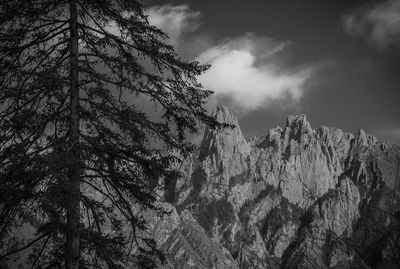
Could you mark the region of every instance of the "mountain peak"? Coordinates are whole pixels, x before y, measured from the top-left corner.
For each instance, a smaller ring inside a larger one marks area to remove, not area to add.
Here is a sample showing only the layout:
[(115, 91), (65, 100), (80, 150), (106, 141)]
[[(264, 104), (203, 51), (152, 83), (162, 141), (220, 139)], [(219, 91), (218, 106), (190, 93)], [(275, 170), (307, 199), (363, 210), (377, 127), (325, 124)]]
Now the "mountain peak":
[(217, 106), (214, 110), (212, 114), (213, 117), (219, 122), (233, 125), (237, 126), (238, 124), (238, 122), (236, 116), (227, 108), (223, 106)]
[[(371, 217), (365, 210), (360, 210), (360, 206), (374, 201), (378, 213), (387, 212), (387, 196), (382, 194), (384, 180), (393, 179), (397, 166), (397, 162), (386, 146), (378, 143), (374, 137), (361, 130), (354, 135), (333, 127), (323, 127), (313, 130), (305, 114), (288, 116), (285, 128), (277, 127), (269, 130), (267, 134), (259, 138), (252, 138), (249, 143), (244, 139), (236, 118), (230, 110), (220, 106), (215, 109), (212, 115), (219, 121), (236, 127), (216, 129), (206, 129), (198, 154), (193, 156), (185, 177), (176, 182), (177, 204), (182, 211), (192, 213), (190, 220), (185, 222), (182, 212), (181, 221), (191, 224), (197, 221), (204, 229), (206, 236), (219, 243), (237, 262), (239, 268), (268, 268), (272, 261), (276, 262), (275, 268), (310, 268), (314, 267), (329, 268), (341, 268), (341, 264), (352, 264), (359, 261), (343, 254), (343, 250), (352, 249), (346, 242), (336, 242), (327, 248), (327, 243), (331, 244), (331, 237), (346, 238), (356, 241), (372, 228), (367, 223), (364, 227), (352, 225)], [(368, 236), (372, 237), (371, 246), (377, 239), (381, 240), (380, 233), (372, 231)], [(382, 247), (376, 247), (383, 253), (392, 243), (382, 243)], [(170, 240), (166, 247), (173, 249), (176, 241)], [(395, 227), (393, 223), (386, 222), (383, 227)], [(226, 264), (214, 268), (228, 268)], [(394, 151), (399, 152), (400, 148), (396, 147)], [(388, 214), (386, 220), (392, 221)]]
[(305, 114), (301, 114), (299, 115), (289, 115), (286, 122), (286, 127), (293, 130), (300, 130), (304, 132), (308, 133), (312, 132), (312, 129), (310, 123), (309, 123)]

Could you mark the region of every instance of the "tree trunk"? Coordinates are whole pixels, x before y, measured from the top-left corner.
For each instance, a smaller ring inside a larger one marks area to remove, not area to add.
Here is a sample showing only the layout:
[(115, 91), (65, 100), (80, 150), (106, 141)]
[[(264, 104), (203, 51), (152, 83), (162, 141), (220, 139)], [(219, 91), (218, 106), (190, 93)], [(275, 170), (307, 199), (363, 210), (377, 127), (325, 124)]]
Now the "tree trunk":
[(78, 37), (77, 14), (77, 4), (76, 0), (69, 0), (70, 22), (70, 122), (68, 138), (71, 155), (70, 165), (68, 169), (68, 199), (66, 207), (67, 219), (67, 228), (65, 258), (65, 265), (66, 269), (78, 269), (79, 267), (80, 252), (79, 248), (80, 242), (79, 228), (80, 220), (80, 160), (79, 137), (80, 135), (79, 128), (79, 123), (80, 119), (79, 110), (79, 82), (78, 59)]

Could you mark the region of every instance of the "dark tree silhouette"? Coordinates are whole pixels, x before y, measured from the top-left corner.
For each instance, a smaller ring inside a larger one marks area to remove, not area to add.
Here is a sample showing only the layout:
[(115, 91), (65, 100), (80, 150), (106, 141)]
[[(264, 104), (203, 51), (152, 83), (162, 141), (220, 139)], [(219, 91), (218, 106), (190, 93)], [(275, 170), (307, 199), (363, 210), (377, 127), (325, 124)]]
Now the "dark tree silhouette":
[[(203, 90), (195, 78), (208, 68), (196, 62), (183, 62), (166, 42), (167, 35), (149, 24), (143, 5), (138, 0), (34, 0), (20, 1), (0, 0), (0, 219), (0, 263), (20, 250), (31, 251), (29, 259), (31, 268), (125, 268), (122, 264), (140, 267), (151, 267), (163, 257), (146, 233), (146, 222), (139, 212), (143, 210), (154, 210), (161, 214), (166, 213), (156, 204), (158, 183), (178, 174), (170, 165), (190, 152), (193, 147), (186, 140), (187, 134), (197, 132), (199, 121), (215, 128), (221, 125), (207, 115), (203, 106), (212, 92)], [(9, 233), (17, 233), (20, 226), (27, 223), (37, 232), (32, 240), (11, 248), (5, 243)]]

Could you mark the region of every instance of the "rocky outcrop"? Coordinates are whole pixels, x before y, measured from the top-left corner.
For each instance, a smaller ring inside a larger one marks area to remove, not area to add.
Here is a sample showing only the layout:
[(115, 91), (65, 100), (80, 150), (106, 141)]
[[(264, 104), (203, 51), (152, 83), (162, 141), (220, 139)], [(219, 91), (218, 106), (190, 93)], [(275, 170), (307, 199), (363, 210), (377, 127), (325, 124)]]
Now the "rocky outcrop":
[(233, 258), (227, 249), (226, 249), (217, 242), (210, 239), (206, 234), (204, 230), (192, 216), (188, 210), (184, 211), (179, 215), (174, 207), (168, 204), (164, 204), (165, 208), (170, 211), (170, 214), (158, 219), (155, 217), (152, 218), (152, 235), (160, 249), (166, 254), (167, 264), (160, 266), (162, 268), (187, 269), (185, 268), (202, 269), (216, 268), (237, 269), (237, 263)]
[[(248, 166), (248, 156), (250, 153), (250, 147), (244, 138), (242, 134), (236, 118), (230, 111), (223, 107), (218, 107), (213, 114), (216, 119), (220, 122), (226, 123), (233, 126), (218, 130), (206, 129), (204, 137), (199, 149), (198, 159), (195, 165), (197, 169), (201, 169), (207, 178), (207, 184), (201, 184), (200, 196), (206, 197), (210, 199), (219, 199), (225, 196), (230, 189), (231, 178), (239, 176), (243, 173), (243, 168)], [(197, 177), (192, 180), (196, 181)]]
[(305, 115), (289, 116), (284, 128), (278, 127), (272, 129), (264, 136), (253, 138), (248, 142), (244, 139), (235, 116), (227, 108), (219, 107), (214, 112), (214, 118), (234, 126), (220, 130), (206, 130), (198, 152), (184, 162), (182, 170), (186, 176), (176, 181), (175, 197), (174, 204), (181, 214), (191, 212), (193, 219), (204, 228), (204, 233), (213, 241), (225, 247), (236, 260), (240, 268), (290, 268), (333, 267), (345, 264), (360, 265), (369, 263), (363, 261), (362, 252), (356, 246), (349, 247), (348, 241), (356, 242), (360, 221), (366, 213), (362, 206), (376, 204), (385, 183), (393, 173), (388, 171), (396, 166), (395, 157), (399, 152), (399, 147), (378, 141), (375, 137), (361, 130), (355, 135), (336, 128), (323, 127), (313, 130)]

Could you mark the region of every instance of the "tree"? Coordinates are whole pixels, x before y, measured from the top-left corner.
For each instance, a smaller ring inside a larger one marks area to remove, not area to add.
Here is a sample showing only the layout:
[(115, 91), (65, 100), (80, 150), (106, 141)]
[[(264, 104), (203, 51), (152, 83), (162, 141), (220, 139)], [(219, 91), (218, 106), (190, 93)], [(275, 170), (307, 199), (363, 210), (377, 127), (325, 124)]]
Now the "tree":
[[(5, 244), (0, 244), (2, 260), (20, 250), (32, 249), (31, 262), (33, 268), (105, 268), (122, 268), (123, 262), (149, 268), (162, 257), (155, 244), (145, 233), (146, 223), (138, 210), (154, 210), (160, 214), (167, 213), (156, 204), (158, 183), (179, 174), (170, 165), (190, 152), (193, 147), (186, 139), (187, 134), (197, 132), (199, 122), (215, 127), (222, 126), (206, 114), (204, 106), (211, 92), (203, 89), (195, 78), (208, 68), (196, 62), (187, 62), (180, 59), (171, 46), (165, 44), (166, 34), (149, 24), (143, 5), (138, 0), (38, 0), (22, 1), (0, 0), (0, 194), (0, 242), (20, 224), (29, 223), (36, 230), (36, 238), (10, 251)], [(170, 154), (173, 150), (180, 154)]]

